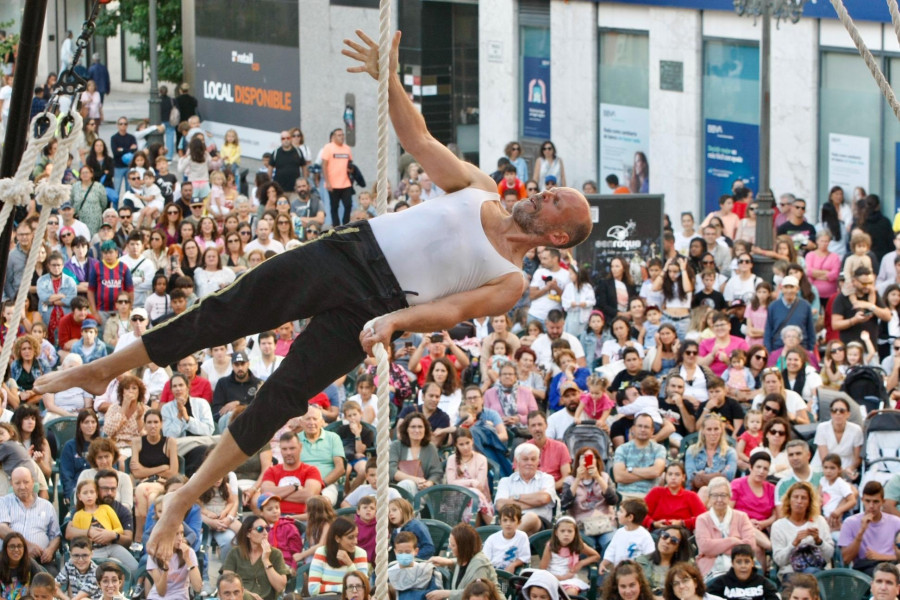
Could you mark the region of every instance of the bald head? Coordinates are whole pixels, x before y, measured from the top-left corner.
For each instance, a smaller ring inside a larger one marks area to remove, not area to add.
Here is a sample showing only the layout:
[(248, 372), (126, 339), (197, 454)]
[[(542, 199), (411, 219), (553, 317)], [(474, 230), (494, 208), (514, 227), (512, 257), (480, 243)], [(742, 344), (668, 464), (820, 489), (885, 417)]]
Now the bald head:
[(33, 488), (34, 482), (33, 476), (30, 470), (26, 467), (22, 466), (13, 470), (10, 479), (15, 494), (22, 502), (30, 502), (34, 497), (34, 492)]
[(562, 187), (545, 190), (515, 204), (512, 211), (513, 220), (523, 232), (540, 238), (537, 242), (559, 248), (571, 248), (588, 238), (592, 228), (590, 205), (582, 193), (572, 188)]

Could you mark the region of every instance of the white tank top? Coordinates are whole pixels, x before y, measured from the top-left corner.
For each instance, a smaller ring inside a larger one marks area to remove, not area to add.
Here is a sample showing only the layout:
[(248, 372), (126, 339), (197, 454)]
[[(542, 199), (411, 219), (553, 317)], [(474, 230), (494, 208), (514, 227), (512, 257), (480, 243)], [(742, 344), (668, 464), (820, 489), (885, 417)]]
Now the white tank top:
[(481, 205), (487, 201), (500, 201), (497, 193), (471, 188), (465, 189), (426, 201), (405, 211), (382, 215), (369, 222), (375, 237), (402, 289), (418, 295), (409, 294), (406, 299), (410, 305), (423, 304), (449, 295), (474, 289), (508, 273), (521, 272), (520, 268), (499, 254), (487, 238), (481, 222)]

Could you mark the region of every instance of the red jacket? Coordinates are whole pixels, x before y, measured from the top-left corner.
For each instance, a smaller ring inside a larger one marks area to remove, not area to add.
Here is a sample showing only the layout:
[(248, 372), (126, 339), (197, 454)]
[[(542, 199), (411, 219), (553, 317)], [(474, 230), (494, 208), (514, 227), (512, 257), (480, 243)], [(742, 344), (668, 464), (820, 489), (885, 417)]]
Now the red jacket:
[(696, 518), (708, 510), (695, 492), (683, 488), (678, 494), (673, 495), (666, 486), (658, 486), (651, 489), (645, 497), (648, 508), (648, 513), (643, 523), (647, 530), (651, 529), (653, 521), (668, 520), (683, 520), (686, 528), (693, 531), (696, 523)]
[(293, 558), (293, 554), (303, 552), (303, 542), (294, 520), (286, 517), (281, 517), (269, 532), (268, 536), (268, 540), (271, 546), (280, 550), (282, 553), (286, 564), (293, 569), (296, 569), (297, 565)]

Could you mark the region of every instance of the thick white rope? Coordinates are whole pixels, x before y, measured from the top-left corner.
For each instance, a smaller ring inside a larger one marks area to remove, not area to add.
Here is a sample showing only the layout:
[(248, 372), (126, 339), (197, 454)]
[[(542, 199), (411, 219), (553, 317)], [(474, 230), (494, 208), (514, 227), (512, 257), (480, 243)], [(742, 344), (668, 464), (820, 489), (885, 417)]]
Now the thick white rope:
[(35, 116), (30, 125), (29, 136), (33, 135), (36, 123), (43, 117), (50, 118), (50, 124), (38, 138), (30, 137), (16, 172), (13, 177), (0, 180), (0, 201), (4, 202), (0, 215), (0, 230), (4, 229), (12, 214), (12, 210), (17, 206), (26, 206), (34, 190), (34, 185), (30, 178), (44, 148), (56, 135), (55, 116), (49, 113), (42, 113)]
[[(375, 600), (389, 600), (388, 564), (389, 544), (389, 525), (388, 518), (390, 481), (389, 472), (390, 434), (390, 402), (389, 387), (390, 379), (388, 354), (382, 343), (377, 343), (372, 351), (377, 362), (376, 373), (378, 378), (377, 393), (377, 420), (376, 526)], [(377, 140), (377, 180), (376, 213), (381, 216), (387, 212), (388, 190), (388, 132), (389, 112), (388, 91), (390, 74), (391, 33), (391, 0), (380, 0), (379, 21), (379, 48)], [(369, 329), (374, 326), (375, 318), (364, 326)]]
[[(847, 11), (842, 0), (830, 0), (837, 13), (840, 20), (846, 29), (875, 80), (883, 95), (889, 104), (896, 117), (900, 120), (900, 105), (890, 85), (884, 76), (871, 52), (867, 47)], [(895, 6), (891, 10), (895, 31), (898, 31), (898, 19), (894, 18)], [(890, 8), (892, 0), (888, 0)]]
[(897, 0), (887, 0), (888, 5), (894, 31), (895, 34), (898, 39), (898, 42), (900, 42), (900, 10), (898, 7)]
[[(83, 122), (81, 116), (76, 111), (69, 114), (73, 120), (68, 135), (60, 131), (59, 143), (52, 162), (52, 168), (50, 176), (36, 186), (36, 202), (42, 207), (37, 227), (33, 234), (32, 243), (17, 293), (12, 319), (9, 324), (0, 357), (0, 365), (8, 365), (17, 334), (18, 328), (25, 310), (30, 284), (40, 252), (41, 247), (52, 211), (70, 198), (71, 187), (61, 183), (70, 153), (75, 150), (82, 136)], [(56, 131), (56, 117), (52, 116), (54, 127), (51, 128), (51, 133)], [(39, 348), (35, 348), (35, 361), (39, 353)], [(30, 143), (28, 149), (32, 149), (34, 144)], [(23, 154), (23, 164), (26, 159)]]

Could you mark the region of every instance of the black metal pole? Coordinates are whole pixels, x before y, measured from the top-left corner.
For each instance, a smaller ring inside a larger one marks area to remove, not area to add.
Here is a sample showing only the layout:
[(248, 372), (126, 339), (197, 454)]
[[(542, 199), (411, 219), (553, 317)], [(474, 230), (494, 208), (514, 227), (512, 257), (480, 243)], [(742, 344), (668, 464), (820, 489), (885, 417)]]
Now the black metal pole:
[[(31, 102), (36, 79), (38, 59), (40, 54), (47, 4), (48, 0), (26, 0), (22, 20), (18, 50), (16, 57), (12, 95), (2, 156), (0, 163), (0, 178), (8, 178), (14, 175), (26, 146), (30, 121)], [(5, 282), (7, 262), (12, 234), (12, 220), (11, 218), (0, 235), (0, 285)]]

